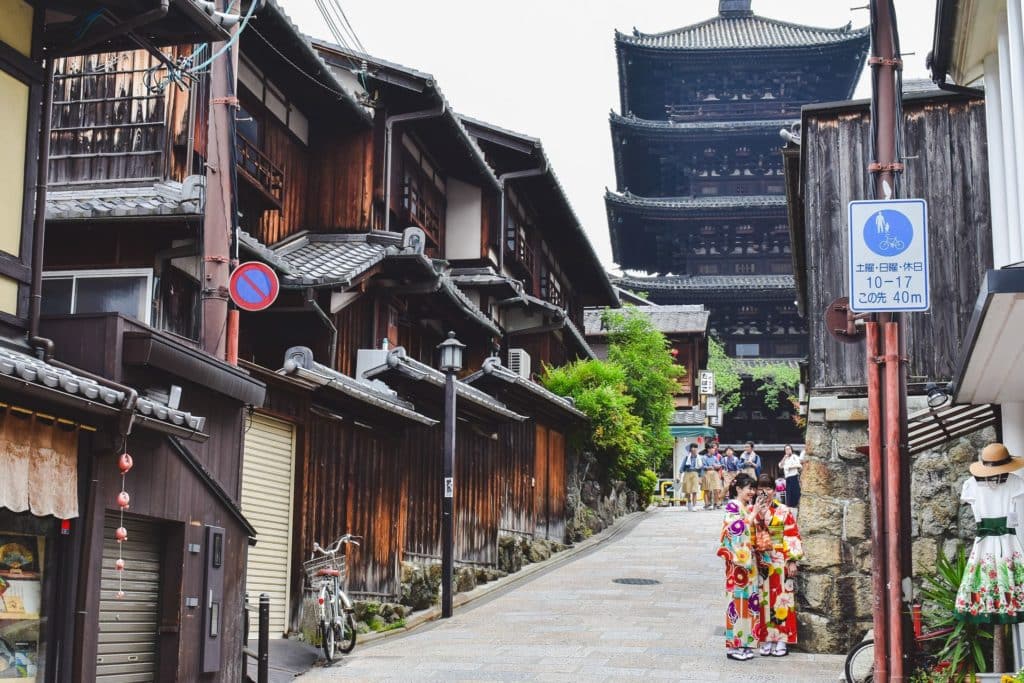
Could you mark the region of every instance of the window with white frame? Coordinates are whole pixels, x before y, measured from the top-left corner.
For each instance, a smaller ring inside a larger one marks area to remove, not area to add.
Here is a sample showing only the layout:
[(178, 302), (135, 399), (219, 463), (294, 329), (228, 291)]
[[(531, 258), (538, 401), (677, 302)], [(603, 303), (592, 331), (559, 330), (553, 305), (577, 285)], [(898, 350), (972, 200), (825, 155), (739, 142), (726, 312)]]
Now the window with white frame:
[(44, 272), (42, 287), (42, 314), (54, 314), (116, 312), (131, 316), (146, 324), (150, 324), (153, 277), (153, 269), (140, 268), (136, 269), (123, 269), (56, 271)]
[(734, 346), (736, 350), (735, 355), (738, 357), (758, 357), (760, 354), (759, 344), (755, 343), (738, 343)]

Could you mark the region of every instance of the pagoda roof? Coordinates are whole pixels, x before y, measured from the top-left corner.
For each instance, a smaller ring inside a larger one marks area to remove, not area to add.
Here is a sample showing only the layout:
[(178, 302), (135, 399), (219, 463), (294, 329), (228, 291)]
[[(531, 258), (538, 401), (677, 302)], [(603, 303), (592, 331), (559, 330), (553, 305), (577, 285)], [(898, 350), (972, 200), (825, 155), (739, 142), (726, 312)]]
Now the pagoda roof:
[(700, 211), (777, 208), (783, 211), (786, 207), (786, 197), (782, 195), (739, 195), (684, 197), (644, 197), (632, 194), (628, 191), (622, 193), (606, 190), (606, 202), (609, 208), (619, 208), (643, 210)]
[(760, 133), (774, 133), (783, 128), (787, 128), (800, 120), (796, 118), (781, 118), (757, 120), (708, 121), (704, 120), (678, 122), (644, 119), (631, 115), (620, 115), (612, 111), (609, 118), (613, 131), (634, 132), (640, 135), (666, 135), (682, 137), (687, 134), (691, 137), (705, 137), (700, 134), (712, 134), (719, 133), (729, 135), (745, 132)]
[(616, 45), (633, 46), (657, 50), (682, 51), (709, 51), (747, 49), (760, 49), (828, 46), (846, 43), (860, 43), (868, 40), (868, 27), (853, 29), (851, 22), (840, 28), (822, 28), (781, 21), (744, 12), (726, 12), (699, 23), (660, 33), (644, 33), (635, 29), (631, 35), (615, 31)]
[(626, 276), (615, 281), (618, 286), (635, 291), (678, 291), (682, 290), (699, 291), (713, 291), (734, 290), (754, 291), (777, 290), (793, 290), (795, 285), (793, 276), (788, 274), (782, 275), (673, 275), (641, 277), (637, 276)]

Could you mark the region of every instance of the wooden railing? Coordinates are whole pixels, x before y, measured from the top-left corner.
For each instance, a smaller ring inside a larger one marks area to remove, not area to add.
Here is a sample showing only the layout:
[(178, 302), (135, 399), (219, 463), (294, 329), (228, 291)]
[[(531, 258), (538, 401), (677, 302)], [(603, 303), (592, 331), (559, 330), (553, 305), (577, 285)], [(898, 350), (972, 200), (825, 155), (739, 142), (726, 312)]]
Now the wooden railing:
[(279, 209), (282, 205), (283, 197), (284, 174), (282, 170), (269, 159), (257, 146), (241, 135), (237, 135), (238, 169), (260, 193)]
[(402, 202), (407, 214), (406, 218), (414, 222), (425, 231), (433, 244), (440, 245), (440, 241), (442, 225), (441, 216), (443, 197), (434, 189), (433, 185), (424, 185), (425, 189), (421, 189), (420, 184), (424, 182), (420, 177), (413, 178), (406, 174), (402, 189)]

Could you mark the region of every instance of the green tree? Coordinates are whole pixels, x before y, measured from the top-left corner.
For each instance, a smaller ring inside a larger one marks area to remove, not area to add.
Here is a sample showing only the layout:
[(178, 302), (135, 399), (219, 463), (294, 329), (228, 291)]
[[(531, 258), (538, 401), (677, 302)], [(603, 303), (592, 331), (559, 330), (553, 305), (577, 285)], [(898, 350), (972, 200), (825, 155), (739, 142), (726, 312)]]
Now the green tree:
[(768, 409), (774, 411), (778, 409), (780, 403), (780, 399), (783, 395), (790, 396), (796, 395), (800, 381), (800, 374), (799, 370), (780, 363), (772, 363), (756, 366), (751, 369), (751, 376), (758, 384), (758, 388)]
[(603, 315), (604, 326), (609, 330), (608, 360), (622, 368), (625, 374), (626, 392), (635, 400), (631, 411), (641, 419), (644, 431), (643, 447), (647, 454), (647, 467), (656, 470), (664, 457), (672, 451), (673, 439), (668, 428), (674, 409), (674, 395), (680, 391), (679, 379), (687, 370), (675, 363), (670, 353), (669, 343), (664, 334), (657, 330), (642, 310), (631, 305), (619, 310), (606, 309)]
[(715, 374), (715, 386), (720, 408), (726, 415), (738, 407), (741, 401), (742, 376), (737, 363), (725, 353), (724, 347), (721, 342), (714, 338), (709, 336), (708, 341), (709, 352), (707, 369)]

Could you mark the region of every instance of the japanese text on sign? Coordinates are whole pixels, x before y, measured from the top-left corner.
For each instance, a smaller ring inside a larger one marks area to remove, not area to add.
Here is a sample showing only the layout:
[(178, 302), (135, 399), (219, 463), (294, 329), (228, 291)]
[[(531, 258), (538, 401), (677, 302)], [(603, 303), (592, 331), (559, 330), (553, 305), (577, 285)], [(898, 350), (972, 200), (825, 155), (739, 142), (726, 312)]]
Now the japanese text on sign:
[(703, 395), (711, 395), (715, 393), (715, 380), (713, 371), (703, 370), (699, 374), (699, 392)]
[(849, 203), (849, 277), (850, 307), (855, 312), (894, 311), (926, 311), (931, 304), (928, 277), (927, 221), (927, 207), (922, 199), (879, 201), (855, 201)]

